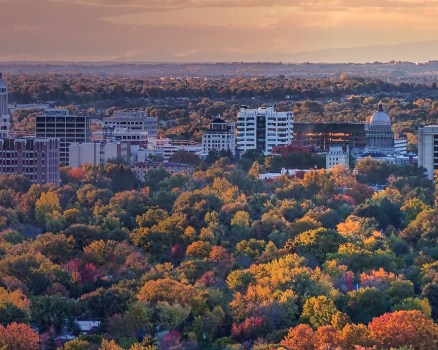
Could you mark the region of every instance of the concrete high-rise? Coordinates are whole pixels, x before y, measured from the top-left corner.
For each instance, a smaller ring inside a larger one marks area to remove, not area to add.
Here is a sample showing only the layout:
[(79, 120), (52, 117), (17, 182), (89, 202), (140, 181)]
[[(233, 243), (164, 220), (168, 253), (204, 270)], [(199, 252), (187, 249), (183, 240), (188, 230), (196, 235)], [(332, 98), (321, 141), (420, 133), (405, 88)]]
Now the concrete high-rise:
[(266, 155), (270, 155), (274, 146), (279, 146), (288, 145), (292, 142), (293, 124), (293, 112), (278, 112), (272, 107), (263, 107), (256, 109), (251, 109), (243, 105), (237, 115), (237, 148), (242, 154), (249, 150), (256, 149)]
[(3, 79), (1, 71), (0, 73), (0, 139), (2, 138), (6, 138), (9, 136), (10, 122), (10, 118), (8, 108), (8, 87), (5, 81)]
[(3, 79), (2, 73), (0, 71), (0, 115), (8, 115), (8, 87), (6, 83)]
[(438, 125), (432, 125), (421, 128), (419, 128), (418, 133), (418, 165), (426, 169), (426, 172), (429, 179), (434, 180), (434, 171), (438, 170)]
[(88, 142), (90, 138), (90, 118), (86, 116), (70, 115), (68, 110), (58, 109), (50, 109), (36, 116), (36, 137), (40, 138), (44, 137), (53, 138), (59, 138), (60, 142), (60, 163), (67, 166), (69, 163), (69, 147), (71, 143), (81, 143)]

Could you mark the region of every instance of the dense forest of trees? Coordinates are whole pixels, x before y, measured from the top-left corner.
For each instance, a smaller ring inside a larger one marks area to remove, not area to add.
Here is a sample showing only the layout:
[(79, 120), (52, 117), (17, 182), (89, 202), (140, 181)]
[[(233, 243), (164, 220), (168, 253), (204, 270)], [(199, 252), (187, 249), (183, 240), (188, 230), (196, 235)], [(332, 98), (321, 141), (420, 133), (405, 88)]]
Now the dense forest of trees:
[[(300, 178), (282, 177), (270, 182), (259, 182), (258, 173), (272, 162), (260, 156), (255, 162), (245, 157), (237, 161), (224, 157), (209, 166), (203, 165), (191, 176), (171, 175), (163, 169), (151, 170), (143, 182), (138, 182), (128, 167), (113, 162), (101, 167), (62, 168), (62, 185), (32, 185), (22, 176), (0, 176), (0, 345), (7, 349), (92, 349), (255, 349), (315, 350), (320, 349), (436, 349), (438, 342), (438, 276), (437, 272), (438, 200), (436, 185), (423, 176), (420, 168), (382, 164), (366, 159), (356, 164), (357, 176), (344, 167), (311, 171)], [(99, 320), (102, 324), (89, 335), (80, 335), (74, 320)], [(389, 184), (382, 192), (374, 193), (368, 185), (377, 181)], [(66, 332), (80, 336), (61, 345), (57, 337)]]
[(11, 99), (19, 103), (26, 103), (38, 101), (67, 101), (71, 103), (78, 103), (97, 102), (103, 100), (114, 100), (126, 98), (150, 98), (154, 99), (177, 98), (216, 98), (223, 99), (257, 97), (268, 99), (283, 99), (288, 95), (295, 99), (339, 98), (351, 95), (371, 94), (375, 95), (382, 94), (386, 95), (405, 94), (416, 96), (423, 94), (437, 95), (437, 84), (424, 84), (403, 82), (391, 83), (376, 79), (353, 77), (342, 75), (338, 78), (320, 79), (289, 78), (282, 76), (274, 78), (252, 77), (232, 78), (194, 78), (190, 77), (182, 78), (163, 77), (159, 78), (133, 78), (122, 76), (83, 75), (59, 73), (48, 74), (8, 75), (7, 78), (10, 89)]

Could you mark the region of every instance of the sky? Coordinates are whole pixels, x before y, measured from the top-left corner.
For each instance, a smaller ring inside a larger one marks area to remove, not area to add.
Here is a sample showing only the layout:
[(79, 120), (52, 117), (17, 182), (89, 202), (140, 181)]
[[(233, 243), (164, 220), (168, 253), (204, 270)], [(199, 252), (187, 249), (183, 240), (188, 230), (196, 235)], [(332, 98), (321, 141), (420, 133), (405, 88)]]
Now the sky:
[[(305, 60), (307, 52), (320, 51), (319, 60), (328, 60), (323, 51), (327, 49), (369, 47), (360, 59), (372, 62), (376, 45), (391, 45), (438, 40), (438, 0), (225, 0), (0, 0), (0, 61), (28, 60), (49, 61), (166, 61), (284, 61)], [(335, 57), (329, 58), (342, 62), (345, 51), (336, 51)], [(422, 56), (420, 51), (420, 59), (424, 57), (424, 61), (438, 59), (427, 52)]]

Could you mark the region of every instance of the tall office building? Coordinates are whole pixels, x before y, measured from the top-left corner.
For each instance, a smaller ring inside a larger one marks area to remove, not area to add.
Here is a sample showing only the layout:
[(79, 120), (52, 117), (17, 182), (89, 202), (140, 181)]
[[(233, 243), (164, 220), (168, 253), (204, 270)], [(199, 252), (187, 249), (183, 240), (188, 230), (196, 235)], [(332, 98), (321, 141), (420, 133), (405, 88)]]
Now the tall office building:
[(0, 71), (0, 115), (8, 115), (8, 87), (6, 83), (3, 79), (2, 73)]
[(2, 77), (2, 73), (0, 71), (0, 139), (3, 138), (7, 138), (9, 135), (10, 121), (10, 117), (8, 111), (8, 87), (6, 83), (3, 79)]
[(0, 174), (13, 175), (25, 175), (31, 182), (39, 184), (52, 183), (60, 184), (59, 159), (59, 140), (46, 138), (42, 139), (26, 137), (28, 138), (4, 139), (0, 139)]
[(428, 178), (432, 180), (434, 179), (434, 171), (438, 170), (438, 125), (433, 125), (419, 128), (418, 133), (418, 165), (426, 169)]
[(263, 107), (256, 109), (251, 109), (243, 105), (237, 115), (237, 149), (242, 153), (254, 149), (260, 150), (264, 155), (270, 155), (274, 146), (280, 146), (290, 144), (292, 140), (293, 126), (293, 112), (279, 112), (275, 111), (274, 107)]
[(68, 110), (58, 109), (50, 109), (36, 116), (36, 137), (39, 138), (43, 137), (54, 138), (59, 138), (60, 142), (60, 164), (69, 165), (69, 145), (72, 143), (77, 142), (81, 143), (89, 141), (90, 135), (90, 118), (86, 116), (70, 115)]
[(214, 150), (218, 152), (223, 151), (230, 151), (234, 156), (236, 144), (235, 139), (235, 128), (234, 123), (227, 123), (220, 118), (216, 118), (215, 120), (210, 123), (209, 129), (204, 132), (202, 139), (202, 156), (207, 156), (210, 151)]

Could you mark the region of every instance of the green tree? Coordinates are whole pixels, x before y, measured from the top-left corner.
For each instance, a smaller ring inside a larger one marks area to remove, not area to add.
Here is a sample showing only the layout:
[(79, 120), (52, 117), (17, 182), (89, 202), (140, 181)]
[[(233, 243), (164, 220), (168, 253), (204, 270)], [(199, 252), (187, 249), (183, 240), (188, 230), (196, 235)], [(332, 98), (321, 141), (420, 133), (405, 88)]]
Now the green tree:
[(59, 331), (66, 321), (67, 325), (73, 321), (75, 309), (75, 304), (74, 300), (58, 295), (52, 296), (37, 296), (32, 299), (31, 316), (33, 324), (42, 332), (47, 330), (52, 326)]
[(145, 213), (136, 217), (136, 221), (139, 227), (150, 227), (154, 225), (157, 225), (160, 221), (165, 219), (169, 217), (169, 215), (166, 210), (160, 209), (148, 209)]
[(325, 296), (319, 296), (317, 297), (312, 297), (306, 300), (303, 307), (303, 311), (301, 315), (302, 321), (310, 323), (313, 327), (315, 329), (322, 326), (331, 324), (333, 318), (339, 311), (336, 307), (333, 301)]
[(291, 252), (295, 252), (301, 255), (313, 257), (321, 264), (325, 261), (328, 253), (335, 253), (341, 244), (345, 242), (345, 239), (334, 230), (323, 228), (317, 228), (319, 229), (306, 231), (300, 234), (295, 239), (287, 241), (285, 248)]
[(382, 296), (382, 292), (376, 288), (363, 288), (348, 293), (348, 301), (346, 309), (349, 316), (354, 323), (359, 323), (366, 324), (371, 321), (373, 317), (379, 316), (390, 310), (389, 309), (389, 303)]
[(392, 311), (409, 310), (414, 310), (421, 311), (425, 316), (430, 317), (432, 312), (428, 299), (410, 298), (406, 298), (392, 308)]
[(406, 200), (401, 208), (401, 210), (404, 216), (404, 220), (405, 224), (408, 224), (415, 220), (418, 214), (423, 211), (431, 208), (425, 203), (419, 199), (417, 198), (414, 198)]
[(424, 286), (423, 290), (422, 291), (422, 297), (427, 298), (431, 307), (431, 311), (432, 317), (435, 321), (436, 322), (438, 322), (438, 283), (433, 282), (435, 283), (430, 283)]

